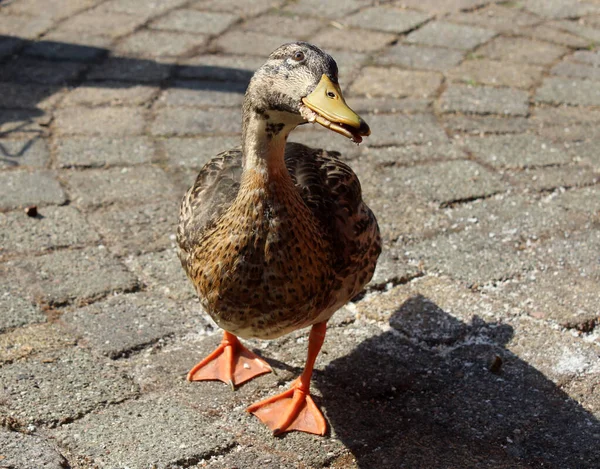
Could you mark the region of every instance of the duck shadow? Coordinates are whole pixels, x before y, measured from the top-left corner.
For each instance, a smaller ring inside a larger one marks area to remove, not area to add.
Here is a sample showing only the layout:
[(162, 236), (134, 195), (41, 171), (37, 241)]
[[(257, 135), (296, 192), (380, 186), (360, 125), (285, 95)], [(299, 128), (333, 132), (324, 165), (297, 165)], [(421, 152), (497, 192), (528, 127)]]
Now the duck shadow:
[(390, 319), (391, 330), (364, 341), (350, 354), (331, 362), (323, 372), (315, 374), (314, 383), (321, 391), (326, 412), (335, 436), (351, 451), (358, 468), (548, 468), (564, 469), (597, 468), (600, 460), (600, 422), (539, 371), (505, 348), (515, 332), (509, 325), (486, 322), (477, 317), (467, 324), (451, 316), (425, 297), (417, 295), (400, 305)]
[[(16, 133), (36, 139), (43, 135), (48, 124), (46, 111), (39, 104), (65, 87), (76, 87), (82, 84), (89, 87), (108, 88), (130, 88), (141, 85), (159, 86), (163, 89), (177, 88), (243, 94), (253, 74), (250, 69), (209, 65), (181, 65), (149, 59), (114, 56), (109, 49), (47, 40), (34, 41), (14, 36), (0, 35), (0, 139)], [(10, 153), (5, 147), (0, 149), (0, 158), (10, 166), (19, 166), (19, 158), (28, 149), (24, 146)]]

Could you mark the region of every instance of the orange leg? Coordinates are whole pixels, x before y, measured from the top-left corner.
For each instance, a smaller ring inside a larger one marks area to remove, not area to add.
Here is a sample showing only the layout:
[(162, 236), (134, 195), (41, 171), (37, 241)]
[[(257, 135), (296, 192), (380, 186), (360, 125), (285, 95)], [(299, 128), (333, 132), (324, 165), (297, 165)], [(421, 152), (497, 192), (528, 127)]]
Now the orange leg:
[(220, 345), (209, 355), (203, 360), (193, 367), (187, 377), (188, 381), (213, 380), (219, 380), (230, 384), (233, 388), (255, 377), (272, 371), (271, 367), (257, 355), (252, 352), (242, 345), (236, 336), (224, 330), (223, 340)]
[(293, 382), (287, 391), (254, 404), (247, 408), (247, 411), (255, 415), (272, 430), (275, 436), (286, 432), (295, 430), (324, 436), (327, 428), (325, 418), (315, 404), (309, 393), (310, 383), (315, 361), (323, 343), (326, 331), (326, 322), (313, 325), (309, 338), (308, 353), (305, 367), (301, 376)]

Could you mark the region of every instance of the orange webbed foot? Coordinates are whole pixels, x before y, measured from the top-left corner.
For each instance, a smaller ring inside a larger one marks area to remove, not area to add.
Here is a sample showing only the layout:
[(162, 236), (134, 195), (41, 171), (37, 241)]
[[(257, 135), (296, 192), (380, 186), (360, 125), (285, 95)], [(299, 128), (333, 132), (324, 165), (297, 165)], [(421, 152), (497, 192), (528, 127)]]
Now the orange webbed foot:
[(203, 360), (193, 367), (187, 376), (188, 381), (213, 380), (219, 380), (230, 384), (233, 388), (255, 377), (272, 371), (268, 363), (242, 345), (235, 335), (225, 332), (221, 344), (210, 354)]
[(247, 408), (247, 411), (255, 415), (272, 430), (275, 436), (290, 431), (301, 431), (324, 436), (327, 429), (326, 420), (312, 399), (306, 387), (300, 379), (295, 380), (287, 391), (254, 404)]

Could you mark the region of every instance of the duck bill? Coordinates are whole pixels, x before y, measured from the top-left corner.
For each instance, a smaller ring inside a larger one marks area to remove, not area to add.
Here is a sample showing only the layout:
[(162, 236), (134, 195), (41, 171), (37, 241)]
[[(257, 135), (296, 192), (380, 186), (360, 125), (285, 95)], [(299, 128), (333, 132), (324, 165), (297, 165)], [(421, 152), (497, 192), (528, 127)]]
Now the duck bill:
[(317, 122), (327, 128), (343, 135), (357, 143), (362, 142), (362, 137), (370, 135), (370, 128), (363, 119), (359, 116), (346, 104), (339, 86), (337, 83), (333, 83), (324, 73), (319, 83), (315, 89), (307, 96), (302, 99), (303, 104), (308, 108), (315, 113), (314, 118), (309, 120)]

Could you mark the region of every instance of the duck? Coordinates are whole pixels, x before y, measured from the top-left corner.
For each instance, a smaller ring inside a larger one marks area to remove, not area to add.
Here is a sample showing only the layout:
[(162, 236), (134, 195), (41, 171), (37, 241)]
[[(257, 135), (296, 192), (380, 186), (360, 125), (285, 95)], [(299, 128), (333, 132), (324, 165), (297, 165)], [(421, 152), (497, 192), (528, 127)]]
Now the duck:
[(275, 339), (296, 330), (310, 327), (307, 356), (303, 373), (283, 392), (252, 405), (246, 410), (259, 418), (276, 436), (293, 430), (324, 436), (327, 430), (326, 420), (310, 395), (310, 383), (316, 359), (324, 342), (328, 321), (335, 312), (359, 293), (372, 278), (381, 247), (380, 231), (375, 216), (362, 199), (360, 181), (338, 152), (311, 148), (299, 143), (288, 142), (288, 136), (297, 126), (309, 123), (318, 124), (359, 144), (371, 132), (368, 124), (346, 104), (338, 80), (338, 68), (334, 59), (318, 47), (304, 41), (280, 45), (254, 74), (249, 83), (242, 106), (242, 146), (218, 154), (201, 169), (194, 183), (182, 199), (177, 232), (178, 253), (182, 266), (195, 288), (203, 308), (223, 331), (222, 341), (214, 351), (192, 368), (187, 377), (188, 381), (221, 380), (234, 388), (249, 380), (273, 370), (268, 363), (241, 343), (240, 338)]

